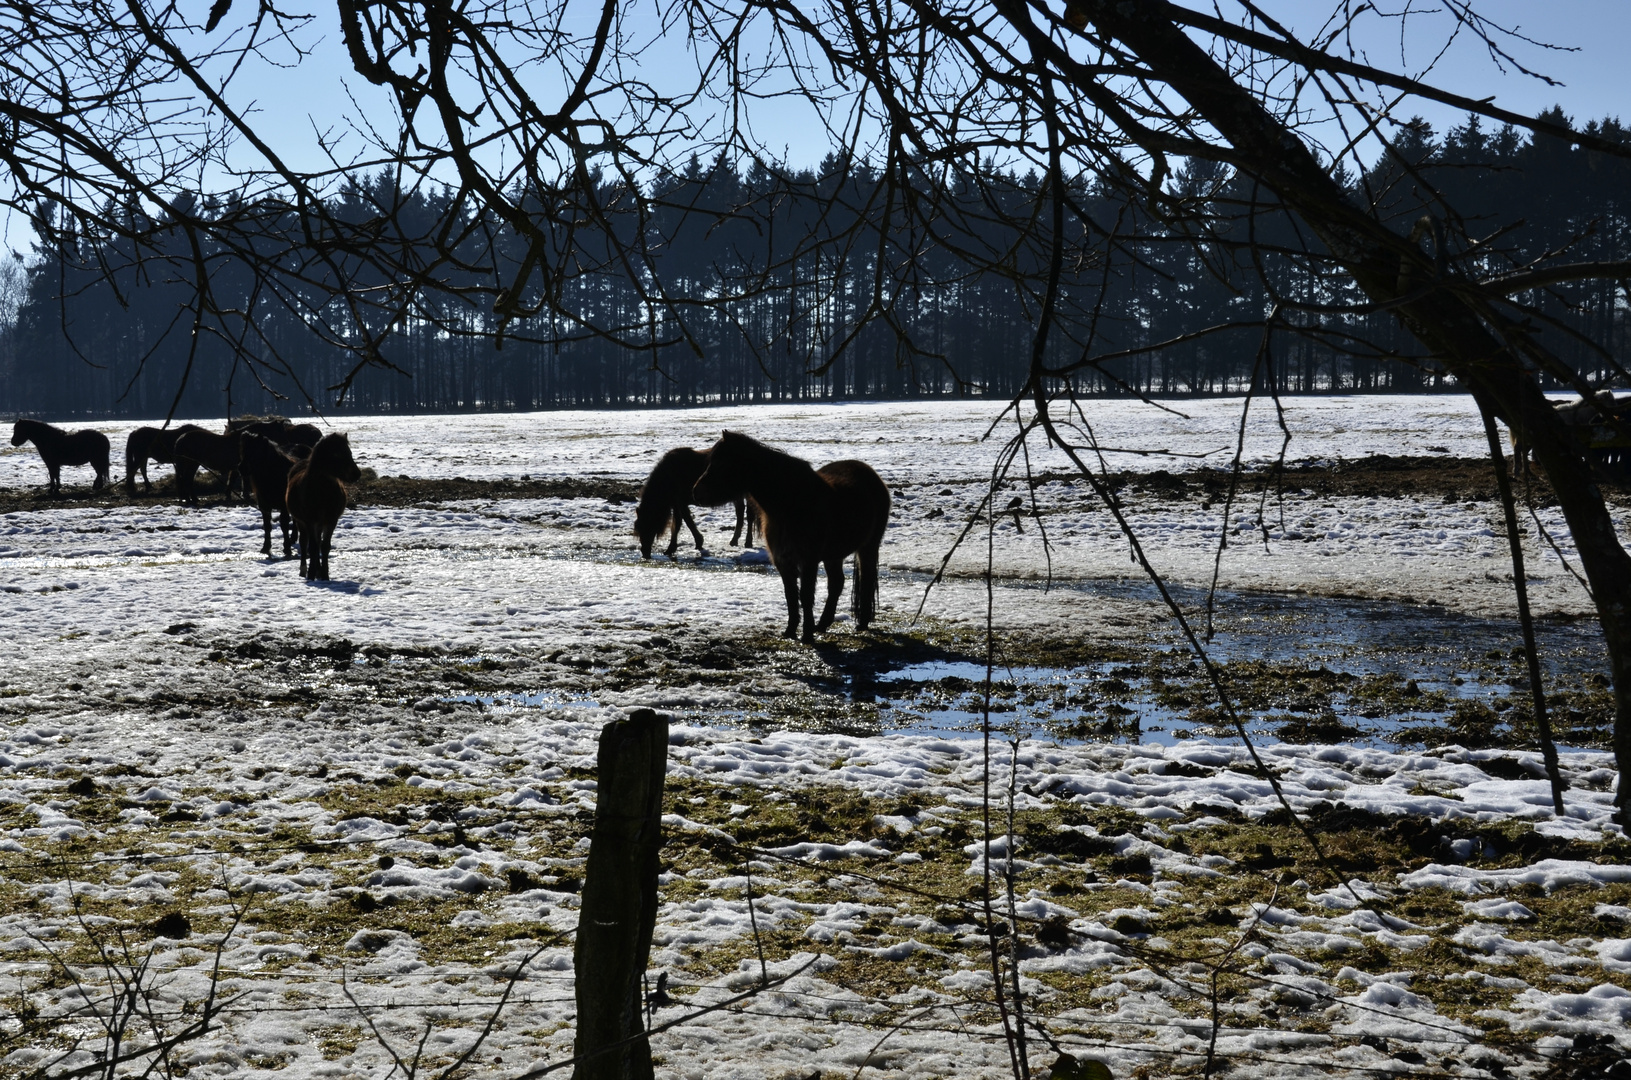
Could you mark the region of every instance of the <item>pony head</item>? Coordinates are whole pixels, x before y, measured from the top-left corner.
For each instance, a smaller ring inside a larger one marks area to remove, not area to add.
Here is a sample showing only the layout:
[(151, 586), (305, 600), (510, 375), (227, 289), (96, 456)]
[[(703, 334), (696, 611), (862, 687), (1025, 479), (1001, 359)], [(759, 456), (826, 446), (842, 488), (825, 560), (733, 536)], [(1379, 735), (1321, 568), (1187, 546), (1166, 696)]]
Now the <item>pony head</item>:
[(311, 468), (328, 474), (345, 483), (353, 483), (360, 479), (361, 473), (352, 456), (347, 433), (335, 433), (322, 438), (313, 449), (310, 456)]
[(725, 429), (720, 440), (710, 449), (709, 464), (695, 484), (692, 500), (701, 505), (718, 505), (735, 497), (746, 488), (740, 477), (742, 451), (756, 444), (750, 437)]
[(642, 558), (649, 559), (654, 540), (670, 522), (671, 509), (656, 498), (647, 499), (642, 497), (636, 508), (634, 531), (639, 541)]
[(24, 430), (24, 426), (23, 421), (19, 420), (14, 423), (14, 427), (10, 442), (14, 447), (23, 445), (27, 440)]

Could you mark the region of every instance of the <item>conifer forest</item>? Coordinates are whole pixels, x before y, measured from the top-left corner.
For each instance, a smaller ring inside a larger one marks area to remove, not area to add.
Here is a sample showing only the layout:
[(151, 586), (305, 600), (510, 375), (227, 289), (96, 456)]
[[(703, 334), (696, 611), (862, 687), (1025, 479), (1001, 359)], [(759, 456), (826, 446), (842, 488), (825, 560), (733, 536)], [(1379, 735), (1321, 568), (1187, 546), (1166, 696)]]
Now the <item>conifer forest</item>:
[[(306, 212), (286, 201), (189, 207), (202, 218), (233, 217), (237, 245), (194, 252), (190, 233), (148, 219), (99, 232), (67, 226), (4, 266), (0, 305), (0, 410), (58, 417), (191, 416), (326, 409), (401, 413), (1013, 394), (1026, 380), (1053, 239), (1039, 175), (994, 165), (952, 179), (830, 155), (812, 170), (720, 158), (649, 180), (594, 174), (597, 212), (555, 232), (551, 274), (518, 276), (557, 295), (507, 297), (502, 288), (535, 253), (486, 211), (423, 182), (400, 186), (388, 169), (349, 180), (329, 197), (322, 216), (396, 248), (395, 267), (420, 261), (437, 287), (417, 289), (411, 305), (358, 304), (380, 263), (350, 257), (347, 240), (327, 242)], [(1240, 392), (1252, 383), (1284, 393), (1419, 391), (1454, 387), (1432, 361), (1410, 359), (1421, 350), (1387, 310), (1369, 309), (1349, 276), (1333, 269), (1265, 187), (1219, 163), (1190, 159), (1145, 189), (1079, 176), (1047, 348), (1077, 394)], [(1558, 237), (1571, 237), (1578, 258), (1609, 261), (1631, 258), (1631, 161), (1474, 117), (1442, 135), (1418, 120), (1362, 175), (1336, 170), (1349, 195), (1406, 232), (1429, 204), (1456, 206), (1468, 244), (1448, 256), (1472, 277), (1542, 258)], [(1542, 284), (1512, 298), (1531, 311), (1531, 332), (1594, 383), (1625, 353), (1627, 324), (1618, 284), (1603, 278)], [(1278, 299), (1280, 326), (1303, 327), (1263, 357), (1258, 329)], [(906, 220), (897, 211), (915, 176), (939, 204)], [(206, 262), (214, 321), (196, 329), (197, 258)], [(1611, 143), (1631, 143), (1628, 130), (1610, 118), (1580, 129)], [(283, 262), (292, 272), (268, 286), (266, 262)], [(381, 343), (357, 369), (361, 340)], [(1184, 203), (1185, 215), (1163, 213), (1165, 199)], [(626, 252), (641, 251), (645, 266), (628, 267)], [(142, 210), (108, 206), (109, 220)], [(1542, 118), (1567, 126), (1560, 109)]]

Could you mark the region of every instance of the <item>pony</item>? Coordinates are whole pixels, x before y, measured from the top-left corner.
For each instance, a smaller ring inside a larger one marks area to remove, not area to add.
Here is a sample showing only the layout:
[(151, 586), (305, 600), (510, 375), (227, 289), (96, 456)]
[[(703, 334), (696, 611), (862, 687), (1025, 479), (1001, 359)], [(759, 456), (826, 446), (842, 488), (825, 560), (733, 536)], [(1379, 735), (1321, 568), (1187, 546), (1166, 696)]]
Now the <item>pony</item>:
[[(858, 460), (841, 460), (814, 470), (808, 462), (764, 445), (744, 434), (728, 431), (711, 447), (709, 464), (695, 486), (695, 501), (703, 505), (719, 503), (738, 491), (752, 497), (760, 508), (763, 538), (782, 580), (788, 614), (785, 637), (798, 638), (802, 614), (802, 640), (810, 645), (817, 630), (824, 631), (831, 625), (844, 584), (843, 560), (852, 553), (857, 557), (851, 607), (858, 627), (865, 629), (875, 617), (878, 592), (878, 558), (891, 507), (890, 491), (872, 468)], [(825, 607), (818, 622), (814, 616), (816, 570), (824, 564), (828, 585)]]
[[(224, 484), (223, 504), (235, 501), (234, 486), (243, 487), (241, 472), (241, 453), (237, 433), (219, 434), (197, 427), (176, 437), (175, 452), (179, 466), (182, 459), (222, 476)], [(193, 505), (197, 504), (196, 494), (192, 494), (189, 500)], [(245, 487), (244, 496), (246, 504), (249, 500)]]
[(290, 470), (285, 495), (288, 512), (294, 523), (300, 550), (300, 572), (306, 580), (329, 580), (329, 558), (334, 530), (346, 507), (347, 495), (345, 484), (357, 482), (361, 474), (352, 456), (347, 434), (335, 433), (322, 437), (304, 460), (295, 462)]
[[(1616, 453), (1626, 439), (1621, 429), (1626, 420), (1631, 419), (1631, 397), (1616, 399), (1612, 390), (1602, 389), (1590, 398), (1552, 402), (1552, 407), (1558, 416), (1605, 466), (1621, 465), (1622, 453)], [(1513, 426), (1509, 431), (1513, 451), (1512, 474), (1514, 479), (1526, 478), (1530, 469), (1531, 448), (1528, 440), (1519, 428)]]
[(269, 438), (251, 431), (246, 431), (239, 435), (243, 476), (262, 515), (263, 529), (262, 553), (270, 558), (272, 554), (271, 537), (273, 514), (277, 514), (283, 542), (283, 558), (289, 558), (294, 550), (287, 501), (288, 478), (292, 467), (309, 455), (310, 449), (297, 445), (285, 450)]
[[(694, 487), (709, 464), (710, 451), (676, 448), (665, 453), (654, 468), (642, 488), (635, 516), (635, 532), (639, 540), (642, 558), (649, 559), (654, 538), (672, 521), (672, 534), (666, 552), (668, 558), (675, 559), (681, 524), (688, 526), (700, 557), (704, 550), (703, 539), (688, 508), (695, 499)], [(736, 526), (730, 544), (737, 547), (746, 524), (746, 545), (753, 544), (754, 516), (747, 513), (744, 499), (739, 492), (727, 495), (721, 502), (700, 505), (719, 505), (725, 502), (733, 502), (736, 513)]]
[(196, 425), (188, 423), (172, 429), (146, 426), (136, 428), (127, 437), (125, 452), (125, 487), (127, 494), (134, 495), (136, 475), (140, 473), (146, 493), (150, 494), (152, 486), (146, 470), (149, 461), (161, 464), (170, 464), (176, 466), (176, 487), (179, 495), (186, 500), (193, 500), (192, 481), (198, 466), (189, 460), (184, 466), (175, 456), (175, 442), (182, 434), (201, 429)]
[(11, 442), (13, 448), (32, 441), (48, 469), (50, 494), (61, 495), (60, 470), (65, 465), (72, 466), (91, 465), (95, 472), (92, 491), (98, 491), (109, 482), (110, 443), (105, 435), (92, 429), (83, 429), (70, 433), (52, 425), (35, 419), (20, 419), (15, 422)]
[(322, 436), (321, 430), (313, 424), (295, 424), (282, 417), (252, 422), (238, 428), (239, 432), (258, 435), (284, 447), (298, 446), (309, 450), (315, 446)]

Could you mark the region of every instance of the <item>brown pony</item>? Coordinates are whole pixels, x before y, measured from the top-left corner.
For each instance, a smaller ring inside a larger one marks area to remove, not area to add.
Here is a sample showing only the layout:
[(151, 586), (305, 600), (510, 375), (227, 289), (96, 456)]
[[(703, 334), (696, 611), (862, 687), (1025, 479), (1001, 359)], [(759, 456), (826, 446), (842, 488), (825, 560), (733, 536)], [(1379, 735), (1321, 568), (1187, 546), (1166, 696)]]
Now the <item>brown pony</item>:
[[(229, 434), (218, 434), (198, 427), (177, 436), (175, 443), (175, 452), (178, 468), (183, 460), (223, 476), (224, 487), (223, 504), (235, 501), (235, 487), (243, 487), (241, 472), (241, 453), (237, 434), (229, 428)], [(190, 493), (190, 503), (197, 504), (196, 494)]]
[(268, 438), (250, 431), (240, 434), (241, 460), (244, 476), (263, 518), (263, 538), (262, 553), (271, 558), (271, 533), (273, 514), (277, 514), (283, 541), (283, 558), (290, 558), (293, 548), (290, 520), (287, 504), (287, 491), (289, 475), (294, 464), (309, 455), (309, 448), (296, 445), (286, 451)]
[(60, 494), (60, 470), (65, 465), (72, 466), (91, 465), (95, 472), (93, 491), (100, 490), (109, 480), (109, 460), (111, 447), (106, 436), (92, 429), (83, 429), (70, 433), (45, 422), (32, 419), (20, 419), (15, 422), (10, 443), (16, 447), (32, 441), (49, 471), (49, 493)]
[(189, 459), (184, 464), (176, 458), (175, 443), (182, 434), (202, 429), (190, 422), (169, 430), (148, 426), (138, 427), (127, 436), (125, 452), (125, 487), (128, 494), (135, 494), (135, 477), (139, 473), (145, 486), (145, 492), (150, 494), (152, 485), (147, 473), (148, 462), (174, 465), (176, 469), (176, 487), (178, 496), (191, 502), (195, 497), (192, 483), (198, 466)]
[(676, 448), (664, 454), (652, 471), (642, 489), (635, 516), (635, 533), (639, 539), (642, 557), (649, 559), (654, 538), (672, 521), (672, 535), (665, 554), (675, 559), (681, 524), (689, 528), (700, 556), (704, 550), (703, 539), (688, 508), (694, 502), (703, 505), (721, 505), (725, 502), (733, 502), (736, 513), (736, 528), (730, 543), (736, 547), (741, 540), (745, 523), (747, 532), (746, 542), (750, 547), (753, 542), (754, 515), (747, 514), (744, 497), (738, 492), (728, 495), (718, 503), (701, 503), (695, 498), (694, 487), (708, 466), (710, 451)]
[(329, 558), (334, 530), (346, 507), (347, 493), (345, 484), (357, 481), (361, 474), (352, 456), (347, 435), (336, 433), (322, 437), (304, 461), (295, 462), (290, 471), (285, 496), (289, 515), (294, 522), (301, 555), (300, 570), (306, 580), (329, 580)]
[[(759, 504), (765, 543), (782, 579), (788, 613), (786, 637), (799, 637), (801, 610), (803, 642), (813, 643), (815, 631), (830, 627), (843, 586), (843, 560), (853, 552), (856, 557), (856, 578), (851, 605), (857, 625), (864, 630), (875, 617), (878, 589), (878, 558), (892, 502), (887, 488), (872, 468), (856, 459), (833, 462), (816, 471), (806, 461), (766, 446), (745, 435), (727, 431), (711, 449), (709, 465), (696, 484), (696, 502), (706, 504), (724, 500), (733, 492), (745, 492)], [(818, 623), (814, 616), (816, 570), (824, 564), (828, 583), (826, 605)]]

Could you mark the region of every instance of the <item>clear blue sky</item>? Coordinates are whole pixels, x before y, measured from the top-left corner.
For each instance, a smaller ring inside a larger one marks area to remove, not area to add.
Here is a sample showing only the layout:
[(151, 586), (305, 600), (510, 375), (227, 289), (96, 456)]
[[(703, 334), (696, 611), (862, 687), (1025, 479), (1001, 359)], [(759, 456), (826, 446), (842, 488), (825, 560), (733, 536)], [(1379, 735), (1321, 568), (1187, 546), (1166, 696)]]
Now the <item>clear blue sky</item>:
[[(1554, 51), (1511, 38), (1501, 42), (1523, 65), (1563, 84), (1550, 86), (1507, 65), (1504, 72), (1482, 44), (1463, 32), (1425, 77), (1434, 84), (1476, 98), (1494, 96), (1497, 105), (1530, 114), (1560, 103), (1577, 121), (1619, 115), (1631, 123), (1631, 0), (1477, 0), (1478, 11), (1489, 19), (1523, 35), (1570, 51)], [(365, 103), (379, 93), (349, 71), (336, 26), (325, 26), (317, 62), (297, 72), (265, 70), (239, 88), (244, 100), (254, 95), (261, 103), (260, 121), (283, 145), (313, 147), (312, 130), (332, 127), (351, 107), (346, 88)], [(1379, 0), (1364, 18), (1365, 37), (1357, 42), (1368, 61), (1381, 68), (1417, 74), (1431, 63), (1455, 27), (1439, 0)], [(820, 132), (794, 109), (760, 106), (759, 137), (776, 149), (785, 144), (791, 165), (814, 165), (827, 149)], [(1335, 0), (1269, 0), (1262, 6), (1297, 31), (1311, 31), (1323, 22)], [(691, 74), (676, 51), (668, 58), (652, 53), (639, 66), (639, 75), (677, 90)], [(1452, 110), (1422, 101), (1417, 109), (1441, 131), (1462, 119)], [(317, 5), (325, 20), (332, 21), (332, 7)], [(1389, 14), (1410, 11), (1407, 18)]]

